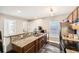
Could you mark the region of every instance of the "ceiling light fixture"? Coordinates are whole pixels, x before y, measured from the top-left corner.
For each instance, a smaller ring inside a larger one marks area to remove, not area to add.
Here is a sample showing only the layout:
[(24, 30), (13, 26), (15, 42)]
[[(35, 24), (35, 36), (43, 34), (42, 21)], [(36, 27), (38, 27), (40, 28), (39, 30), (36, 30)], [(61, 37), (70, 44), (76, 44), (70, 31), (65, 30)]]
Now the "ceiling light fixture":
[(53, 10), (54, 9), (50, 8), (50, 16), (53, 16)]
[(53, 12), (53, 10), (54, 9), (50, 8), (50, 12)]
[(21, 13), (21, 10), (16, 11), (19, 13)]

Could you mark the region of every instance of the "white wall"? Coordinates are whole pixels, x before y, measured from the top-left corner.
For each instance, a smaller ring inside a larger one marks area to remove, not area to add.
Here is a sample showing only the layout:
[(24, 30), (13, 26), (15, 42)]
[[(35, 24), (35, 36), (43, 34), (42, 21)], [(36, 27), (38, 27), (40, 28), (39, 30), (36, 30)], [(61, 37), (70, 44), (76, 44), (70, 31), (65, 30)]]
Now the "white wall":
[[(39, 19), (32, 21), (29, 22), (29, 31), (32, 32), (33, 32), (34, 28), (38, 28), (36, 27), (41, 26), (46, 30), (47, 30), (48, 34), (49, 32), (49, 37), (55, 37), (50, 34), (52, 33), (51, 32), (50, 29), (53, 22), (56, 21), (60, 22), (61, 20), (65, 19), (67, 15), (59, 15), (57, 16), (51, 17), (43, 19)], [(59, 38), (59, 33), (56, 37)], [(58, 39), (54, 41), (59, 41), (59, 39)]]
[[(4, 47), (3, 45), (4, 49), (4, 52), (7, 52), (11, 50), (12, 48), (10, 43), (10, 39), (5, 37), (8, 36), (9, 36), (10, 32), (11, 31), (8, 31), (9, 26), (8, 28), (6, 22), (7, 20), (14, 21), (16, 22), (14, 23), (15, 25), (14, 31), (15, 30), (14, 34), (18, 34), (23, 33), (23, 29), (25, 31), (27, 31), (28, 23), (29, 22), (23, 19), (16, 18), (12, 17), (9, 17), (2, 15), (3, 17), (2, 21), (0, 18), (0, 27), (3, 31), (4, 35), (3, 34), (4, 38), (3, 41)], [(3, 25), (3, 26), (2, 27), (2, 25)]]
[[(4, 16), (0, 15), (0, 30), (2, 34), (2, 38), (3, 44), (2, 42), (3, 46), (4, 46), (3, 42), (4, 43), (3, 37), (4, 33), (3, 28), (4, 30), (4, 22), (3, 17)], [(4, 49), (4, 47), (2, 48)]]
[(37, 19), (39, 20), (31, 21), (29, 23), (29, 32), (33, 32), (35, 28), (38, 28), (38, 26), (42, 26), (43, 24), (43, 20), (41, 19)]
[(39, 19), (35, 20), (29, 22), (29, 31), (33, 31), (33, 29), (39, 27), (37, 26), (41, 26), (48, 31), (49, 31), (50, 26), (52, 21), (59, 21), (59, 22), (64, 19), (65, 19), (67, 15), (59, 15), (57, 16), (51, 17), (43, 19)]
[[(29, 22), (22, 19), (11, 17), (1, 16), (0, 19), (1, 17), (0, 22), (0, 30), (2, 30), (3, 34), (6, 34), (4, 32), (9, 33), (5, 31), (7, 31), (7, 26), (4, 30), (5, 25), (4, 27), (4, 21), (7, 20), (15, 20), (16, 21), (15, 25), (16, 23), (16, 29), (15, 27), (16, 33), (14, 34), (23, 33), (23, 29), (24, 27), (24, 31), (33, 32), (34, 28), (38, 28), (36, 27), (41, 26), (46, 30), (48, 30), (46, 31), (50, 34), (50, 38), (51, 36), (50, 32), (51, 22), (56, 21), (60, 21), (66, 18), (66, 15), (58, 15), (60, 16), (51, 17), (43, 19), (38, 19), (33, 21), (29, 21)], [(11, 50), (10, 41), (10, 39), (8, 38), (4, 38), (3, 43), (4, 41), (4, 52), (6, 52), (10, 50)], [(54, 41), (60, 41), (58, 39)], [(5, 35), (5, 37), (6, 36), (8, 35)], [(23, 23), (25, 24), (22, 24)], [(3, 35), (3, 36), (4, 36), (4, 35)]]
[[(4, 22), (7, 23), (5, 22), (10, 21), (14, 22), (15, 28), (15, 34), (18, 34), (23, 33), (23, 30), (27, 31), (28, 23), (28, 21), (22, 19), (14, 18), (10, 17), (12, 18), (8, 17), (4, 17)], [(5, 33), (3, 34), (8, 33), (8, 27), (7, 27), (4, 29)], [(6, 36), (9, 34), (5, 35)], [(5, 27), (5, 26), (4, 25), (4, 27)], [(7, 31), (7, 32), (6, 33), (6, 31)]]

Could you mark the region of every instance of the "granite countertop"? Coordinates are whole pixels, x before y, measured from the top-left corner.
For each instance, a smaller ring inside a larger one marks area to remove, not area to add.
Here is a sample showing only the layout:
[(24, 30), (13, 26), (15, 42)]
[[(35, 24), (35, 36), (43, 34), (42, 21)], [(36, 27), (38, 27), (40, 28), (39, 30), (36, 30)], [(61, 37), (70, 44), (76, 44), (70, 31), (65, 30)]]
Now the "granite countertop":
[(63, 40), (67, 40), (79, 42), (79, 38), (72, 38), (63, 36), (62, 38)]
[(34, 37), (36, 36), (31, 36), (27, 38), (22, 39), (17, 41), (14, 41), (11, 43), (22, 48), (28, 44), (36, 40), (45, 35), (47, 34), (45, 33), (43, 34), (39, 35), (41, 36)]

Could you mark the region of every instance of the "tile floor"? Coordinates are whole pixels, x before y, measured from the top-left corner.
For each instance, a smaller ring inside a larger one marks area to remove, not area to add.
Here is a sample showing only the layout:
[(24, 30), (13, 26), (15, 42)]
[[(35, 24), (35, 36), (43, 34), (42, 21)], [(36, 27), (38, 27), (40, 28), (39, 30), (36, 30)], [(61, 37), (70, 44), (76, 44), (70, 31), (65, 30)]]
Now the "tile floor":
[[(59, 47), (54, 44), (54, 45), (50, 43), (46, 44), (42, 49), (40, 49), (39, 53), (64, 53), (64, 51), (60, 51)], [(71, 49), (66, 49), (67, 53), (78, 53), (78, 51), (70, 50)]]
[(44, 46), (39, 52), (40, 53), (60, 53), (60, 49), (59, 48), (52, 45), (52, 44), (48, 44)]

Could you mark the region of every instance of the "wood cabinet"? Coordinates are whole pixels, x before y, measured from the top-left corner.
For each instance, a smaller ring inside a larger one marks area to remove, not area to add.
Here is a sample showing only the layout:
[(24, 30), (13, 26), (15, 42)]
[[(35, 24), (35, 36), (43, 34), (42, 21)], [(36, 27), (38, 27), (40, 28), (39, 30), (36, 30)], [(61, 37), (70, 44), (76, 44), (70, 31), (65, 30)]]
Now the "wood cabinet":
[(13, 44), (12, 46), (14, 51), (15, 51), (19, 53), (30, 53), (35, 52), (35, 46), (34, 42), (31, 43), (23, 47), (20, 47)]
[(22, 47), (20, 47), (14, 44), (12, 44), (13, 48), (13, 50), (19, 53), (34, 53), (39, 52), (40, 49), (46, 44), (47, 38), (46, 39), (47, 35), (45, 35), (41, 37), (32, 42), (31, 42), (28, 44)]
[(38, 52), (39, 50), (39, 41), (37, 39), (35, 42), (35, 52)]
[(20, 53), (22, 52), (22, 50), (19, 46), (12, 44), (13, 51), (17, 51), (15, 52)]
[(73, 17), (73, 16), (74, 15), (70, 14), (67, 19), (68, 19), (70, 23), (72, 23)]
[(75, 9), (73, 12), (73, 21), (74, 23), (77, 19), (77, 14), (78, 16), (77, 11), (79, 10)]
[(38, 39), (38, 43), (39, 47), (38, 48), (39, 50), (46, 44), (47, 40), (47, 36), (43, 36), (45, 37), (42, 37)]
[(2, 40), (0, 40), (0, 52), (3, 52), (3, 49)]
[(38, 42), (39, 46), (39, 51), (41, 49), (43, 44), (42, 43), (43, 40), (41, 39), (39, 39), (39, 44)]
[(76, 22), (77, 20), (78, 17), (79, 19), (79, 7), (78, 7), (68, 16), (67, 20), (68, 19), (70, 23)]
[[(34, 49), (35, 47), (35, 42), (36, 41), (32, 42), (29, 44), (23, 47), (23, 52), (29, 52), (27, 53), (31, 52), (36, 52), (34, 50), (36, 49)], [(31, 49), (32, 47), (33, 49), (33, 50)], [(31, 50), (32, 50), (33, 51), (31, 51)]]
[(26, 49), (26, 53), (34, 53), (35, 51), (35, 45), (32, 45), (27, 51)]
[(78, 8), (78, 19), (79, 17), (79, 6)]

